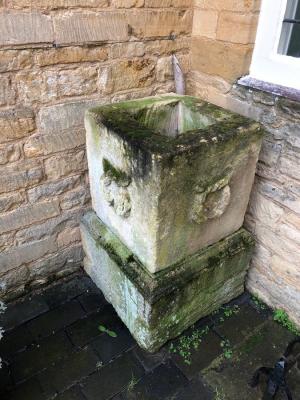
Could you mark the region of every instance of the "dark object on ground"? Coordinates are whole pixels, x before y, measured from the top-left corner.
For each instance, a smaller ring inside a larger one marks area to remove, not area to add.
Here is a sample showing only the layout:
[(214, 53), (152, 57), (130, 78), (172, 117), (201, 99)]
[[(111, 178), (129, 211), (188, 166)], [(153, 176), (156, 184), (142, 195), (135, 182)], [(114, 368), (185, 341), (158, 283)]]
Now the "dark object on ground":
[(250, 387), (255, 387), (259, 384), (260, 376), (263, 373), (267, 378), (267, 386), (263, 396), (263, 400), (275, 399), (276, 395), (280, 390), (285, 392), (288, 400), (293, 400), (292, 394), (287, 384), (286, 379), (286, 375), (290, 368), (296, 363), (297, 359), (293, 354), (296, 343), (300, 343), (300, 337), (287, 344), (288, 345), (282, 357), (278, 360), (273, 368), (267, 367), (261, 367), (255, 371), (255, 372), (250, 383)]

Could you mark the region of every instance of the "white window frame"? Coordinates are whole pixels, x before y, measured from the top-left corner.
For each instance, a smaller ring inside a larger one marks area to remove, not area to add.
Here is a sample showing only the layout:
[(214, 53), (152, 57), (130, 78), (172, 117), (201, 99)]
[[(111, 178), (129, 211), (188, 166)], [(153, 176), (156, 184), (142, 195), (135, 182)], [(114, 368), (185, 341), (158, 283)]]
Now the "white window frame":
[(288, 0), (263, 0), (261, 7), (255, 44), (250, 70), (250, 77), (263, 81), (300, 90), (300, 58), (293, 57), (285, 55), (278, 54), (278, 49), (282, 28), (282, 22), (284, 18)]

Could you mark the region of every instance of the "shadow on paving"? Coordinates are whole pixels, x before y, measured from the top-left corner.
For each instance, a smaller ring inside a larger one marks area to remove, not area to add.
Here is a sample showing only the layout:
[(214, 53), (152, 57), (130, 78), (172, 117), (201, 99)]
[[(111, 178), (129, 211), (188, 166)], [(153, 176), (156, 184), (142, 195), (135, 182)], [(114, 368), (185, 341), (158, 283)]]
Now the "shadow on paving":
[[(84, 273), (73, 276), (8, 306), (7, 311), (0, 321), (6, 332), (0, 344), (0, 353), (5, 362), (0, 372), (0, 400), (209, 400), (261, 400), (260, 389), (250, 389), (248, 383), (254, 370), (261, 365), (273, 366), (274, 362), (283, 352), (292, 335), (272, 320), (270, 313), (256, 308), (247, 294), (240, 297), (214, 314), (199, 321), (179, 337), (170, 342), (155, 354), (150, 354), (139, 348), (127, 329), (90, 279)], [(288, 380), (295, 399), (300, 399), (300, 370), (295, 366), (288, 375)], [(112, 334), (99, 331), (99, 324), (108, 329)]]

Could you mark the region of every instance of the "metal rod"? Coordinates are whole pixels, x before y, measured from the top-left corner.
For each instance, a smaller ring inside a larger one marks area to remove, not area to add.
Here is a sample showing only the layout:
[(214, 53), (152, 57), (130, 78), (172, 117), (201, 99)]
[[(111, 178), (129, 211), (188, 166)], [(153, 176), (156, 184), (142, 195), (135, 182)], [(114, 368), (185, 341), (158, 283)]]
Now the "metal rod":
[(300, 24), (300, 20), (298, 19), (284, 19), (283, 22), (285, 23)]

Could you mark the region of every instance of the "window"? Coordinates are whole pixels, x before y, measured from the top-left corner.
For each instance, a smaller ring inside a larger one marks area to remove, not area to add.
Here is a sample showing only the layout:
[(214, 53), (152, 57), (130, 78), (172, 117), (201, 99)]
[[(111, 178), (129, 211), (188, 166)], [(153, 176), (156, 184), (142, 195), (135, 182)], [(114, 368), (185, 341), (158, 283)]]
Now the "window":
[(259, 20), (258, 28), (252, 62), (250, 69), (250, 76), (259, 80), (293, 88), (300, 90), (300, 0), (263, 0)]

